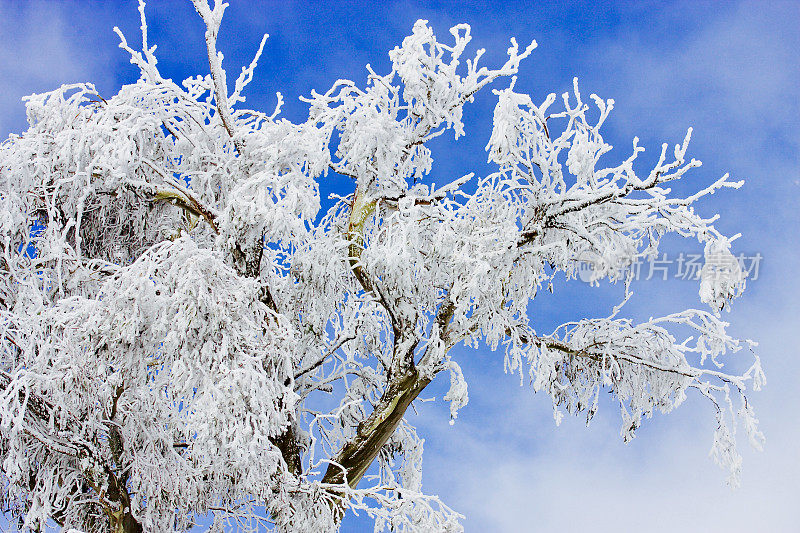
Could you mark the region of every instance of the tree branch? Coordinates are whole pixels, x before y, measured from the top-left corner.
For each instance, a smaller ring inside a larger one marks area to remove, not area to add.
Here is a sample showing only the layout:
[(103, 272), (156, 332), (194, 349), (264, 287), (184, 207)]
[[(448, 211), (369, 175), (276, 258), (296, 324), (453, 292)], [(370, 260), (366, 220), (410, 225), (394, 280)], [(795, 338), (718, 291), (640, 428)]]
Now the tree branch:
[(356, 338), (355, 335), (349, 335), (339, 340), (321, 357), (313, 363), (308, 365), (294, 374), (294, 379), (296, 380), (305, 374), (314, 370), (324, 363), (324, 361), (340, 348), (347, 342)]
[(216, 42), (223, 13), (228, 4), (215, 0), (213, 12), (209, 7), (207, 0), (192, 0), (196, 10), (205, 22), (207, 28), (205, 38), (211, 76), (213, 81), (217, 111), (223, 125), (231, 138), (238, 153), (244, 154), (244, 144), (242, 139), (236, 137), (235, 128), (228, 101), (225, 70), (222, 68), (220, 55), (216, 48)]

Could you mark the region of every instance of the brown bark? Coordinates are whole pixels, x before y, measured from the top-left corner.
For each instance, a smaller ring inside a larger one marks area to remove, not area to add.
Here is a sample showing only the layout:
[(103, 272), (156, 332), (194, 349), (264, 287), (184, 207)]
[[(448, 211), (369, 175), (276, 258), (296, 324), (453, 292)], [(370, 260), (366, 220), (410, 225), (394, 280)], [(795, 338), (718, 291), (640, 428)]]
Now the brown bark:
[(276, 437), (270, 438), (270, 440), (281, 452), (283, 458), (287, 465), (289, 472), (298, 477), (302, 472), (301, 451), (294, 425), (291, 421), (284, 433)]
[(401, 377), (399, 376), (390, 383), (372, 414), (359, 424), (355, 437), (339, 452), (327, 469), (323, 479), (323, 483), (340, 484), (345, 483), (345, 476), (349, 486), (355, 488), (384, 445), (396, 429), (412, 402), (430, 382), (429, 378), (420, 376), (415, 368), (411, 368)]
[(142, 533), (143, 529), (140, 523), (128, 512), (124, 515), (122, 523), (122, 529), (123, 533)]
[[(394, 352), (391, 365), (387, 370), (387, 387), (371, 414), (358, 425), (355, 436), (349, 440), (329, 464), (322, 481), (334, 485), (348, 484), (351, 488), (355, 488), (402, 420), (407, 409), (431, 381), (431, 376), (421, 376), (414, 363), (414, 352), (419, 341), (410, 337), (414, 324), (396, 314), (394, 307), (377, 285), (360, 266), (359, 262), (363, 246), (364, 223), (375, 207), (375, 202), (364, 202), (364, 192), (355, 191), (348, 226), (348, 234), (351, 242), (348, 250), (351, 269), (364, 291), (375, 296), (382, 305), (390, 318), (394, 335)], [(440, 332), (444, 331), (455, 307), (448, 301), (437, 316), (436, 324)], [(333, 510), (338, 518), (342, 518), (343, 506)]]

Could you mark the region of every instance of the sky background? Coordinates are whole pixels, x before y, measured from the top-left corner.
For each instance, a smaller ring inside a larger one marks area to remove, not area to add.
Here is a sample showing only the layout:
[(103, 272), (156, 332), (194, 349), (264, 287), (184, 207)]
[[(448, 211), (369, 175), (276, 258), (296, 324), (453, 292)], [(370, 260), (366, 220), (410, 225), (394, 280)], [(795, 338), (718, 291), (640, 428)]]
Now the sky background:
[[(648, 420), (630, 445), (620, 442), (618, 409), (606, 404), (587, 429), (582, 418), (567, 418), (556, 428), (549, 399), (503, 373), (502, 352), (459, 348), (456, 354), (470, 386), (470, 401), (451, 427), (446, 403), (424, 402), (410, 418), (425, 439), (424, 491), (436, 494), (465, 516), (465, 531), (797, 531), (800, 527), (800, 349), (800, 71), (800, 2), (602, 2), (442, 2), (264, 2), (231, 0), (218, 41), (232, 79), (248, 63), (263, 32), (270, 33), (258, 71), (247, 92), (247, 106), (271, 112), (277, 90), (285, 96), (284, 117), (303, 121), (307, 108), (296, 97), (327, 89), (339, 77), (364, 85), (367, 62), (380, 74), (389, 70), (388, 51), (400, 43), (418, 18), (426, 19), (445, 43), (451, 26), (464, 21), (472, 26), (474, 48), (486, 48), (485, 65), (499, 65), (512, 35), (524, 44), (535, 38), (540, 46), (522, 66), (515, 90), (529, 92), (538, 103), (550, 92), (563, 93), (577, 75), (583, 94), (596, 93), (617, 103), (604, 128), (606, 141), (616, 147), (605, 159), (610, 166), (628, 155), (635, 134), (648, 150), (641, 159), (641, 171), (657, 157), (661, 142), (680, 143), (689, 125), (695, 128), (689, 154), (705, 163), (674, 188), (677, 193), (697, 190), (726, 172), (747, 182), (741, 190), (720, 192), (699, 205), (701, 213), (722, 215), (717, 227), (727, 235), (742, 233), (734, 252), (763, 256), (759, 274), (726, 317), (735, 336), (756, 339), (769, 383), (761, 393), (751, 394), (767, 438), (765, 451), (754, 452), (741, 440), (745, 460), (741, 488), (733, 492), (723, 483), (726, 475), (707, 457), (714, 427), (712, 406), (694, 395), (675, 412)], [(22, 96), (78, 81), (92, 81), (108, 96), (138, 77), (111, 30), (118, 24), (132, 44), (139, 40), (136, 2), (0, 2), (0, 138), (26, 127)], [(176, 80), (207, 72), (202, 24), (188, 1), (153, 1), (147, 8), (151, 36), (162, 73)], [(466, 138), (439, 137), (432, 146), (435, 160), (431, 180), (442, 183), (471, 171), (484, 176), (489, 170), (483, 149), (490, 133), (495, 96), (486, 90), (465, 110)], [(606, 316), (623, 289), (557, 280), (554, 294), (536, 298), (531, 309), (537, 331), (548, 332), (563, 321), (589, 316)], [(700, 305), (695, 281), (639, 281), (624, 314), (640, 320)], [(701, 253), (700, 244), (670, 239), (663, 248), (673, 259), (680, 253)], [(346, 194), (346, 181), (329, 178), (321, 190)], [(441, 398), (448, 381), (440, 378), (424, 396)], [(342, 531), (364, 531), (369, 524), (350, 518)], [(749, 354), (739, 352), (740, 364), (730, 368), (743, 370)]]

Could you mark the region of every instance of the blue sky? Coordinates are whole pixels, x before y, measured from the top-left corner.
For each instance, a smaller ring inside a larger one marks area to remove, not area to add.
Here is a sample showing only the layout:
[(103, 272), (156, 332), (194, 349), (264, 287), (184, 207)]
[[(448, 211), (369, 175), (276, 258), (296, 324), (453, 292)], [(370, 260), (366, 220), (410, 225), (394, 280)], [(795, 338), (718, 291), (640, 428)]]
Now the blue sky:
[[(218, 44), (232, 73), (249, 61), (263, 32), (271, 34), (245, 105), (271, 111), (277, 90), (285, 96), (284, 116), (302, 121), (306, 108), (296, 96), (324, 90), (340, 77), (364, 84), (367, 62), (379, 73), (388, 70), (388, 51), (401, 42), (418, 18), (428, 19), (442, 40), (454, 23), (471, 23), (475, 46), (486, 48), (486, 64), (503, 60), (509, 36), (525, 43), (535, 38), (540, 45), (521, 68), (516, 89), (528, 91), (537, 102), (550, 92), (563, 93), (577, 75), (583, 92), (616, 99), (616, 107), (605, 126), (606, 140), (616, 147), (608, 158), (626, 157), (633, 136), (638, 134), (652, 161), (662, 142), (679, 143), (689, 125), (695, 127), (690, 154), (705, 163), (675, 190), (694, 190), (726, 172), (747, 181), (743, 190), (718, 193), (700, 206), (704, 214), (719, 213), (722, 233), (742, 233), (735, 251), (763, 255), (760, 274), (726, 317), (736, 335), (757, 340), (769, 383), (762, 393), (752, 395), (768, 440), (763, 454), (744, 448), (743, 488), (733, 492), (723, 484), (725, 474), (707, 458), (713, 431), (711, 407), (693, 397), (674, 413), (649, 420), (629, 446), (620, 441), (618, 411), (603, 408), (588, 429), (579, 417), (554, 426), (549, 399), (519, 385), (519, 379), (503, 374), (502, 353), (461, 348), (457, 355), (470, 385), (470, 401), (451, 428), (445, 404), (422, 403), (412, 420), (426, 439), (424, 487), (467, 516), (466, 531), (768, 531), (798, 530), (797, 481), (800, 476), (800, 275), (800, 69), (799, 2), (548, 2), (342, 2), (250, 2), (231, 0)], [(132, 43), (138, 36), (136, 2), (13, 2), (0, 0), (0, 137), (26, 127), (21, 96), (77, 81), (91, 81), (109, 95), (137, 77), (110, 28), (118, 24)], [(207, 71), (201, 22), (188, 1), (153, 1), (148, 7), (151, 36), (163, 73), (177, 80)], [(455, 143), (441, 136), (434, 146), (433, 181), (443, 182), (471, 171), (487, 173), (485, 152), (495, 97), (487, 90), (465, 112), (467, 137)], [(545, 332), (563, 321), (589, 315), (605, 316), (622, 289), (610, 287), (591, 288), (575, 282), (532, 304), (537, 328)], [(641, 281), (625, 313), (639, 319), (698, 305), (696, 283)], [(669, 254), (700, 252), (698, 243), (666, 241)], [(345, 181), (326, 181), (322, 191), (340, 190)], [(365, 523), (351, 519), (342, 530), (361, 531)], [(426, 395), (442, 397), (444, 381)]]

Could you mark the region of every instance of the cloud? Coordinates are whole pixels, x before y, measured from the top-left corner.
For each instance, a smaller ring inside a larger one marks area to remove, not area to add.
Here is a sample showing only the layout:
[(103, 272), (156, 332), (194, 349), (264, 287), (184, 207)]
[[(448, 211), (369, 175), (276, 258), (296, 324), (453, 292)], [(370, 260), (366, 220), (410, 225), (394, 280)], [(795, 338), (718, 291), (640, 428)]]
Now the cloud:
[(91, 81), (99, 84), (114, 78), (112, 72), (104, 67), (108, 60), (106, 48), (94, 46), (95, 36), (77, 32), (71, 28), (76, 18), (80, 20), (80, 11), (59, 3), (30, 2), (21, 4), (0, 4), (0, 34), (4, 35), (0, 43), (0, 134), (4, 139), (11, 131), (18, 132), (26, 127), (24, 105), (20, 98), (31, 93), (51, 90), (65, 83)]
[[(800, 5), (794, 2), (738, 2), (705, 14), (703, 27), (682, 39), (673, 34), (656, 41), (648, 40), (649, 31), (615, 36), (585, 56), (590, 59), (594, 76), (605, 79), (604, 84), (620, 104), (615, 118), (616, 124), (631, 133), (643, 122), (653, 125), (648, 134), (664, 138), (680, 137), (687, 127), (696, 125), (696, 141), (724, 155), (729, 163), (751, 169), (768, 158), (797, 160), (796, 155), (800, 149), (800, 131), (797, 126), (800, 113), (800, 61), (797, 57), (800, 39), (795, 27), (800, 15)], [(676, 13), (684, 12), (687, 4), (671, 5), (663, 22), (666, 27), (677, 27)]]
[[(761, 276), (727, 316), (733, 335), (755, 338), (769, 381), (764, 391), (750, 395), (768, 439), (763, 454), (749, 449), (744, 435), (739, 435), (744, 461), (742, 487), (733, 492), (722, 483), (726, 475), (707, 456), (714, 427), (712, 408), (696, 395), (670, 415), (658, 415), (646, 423), (630, 446), (620, 443), (618, 416), (611, 405), (600, 411), (588, 430), (580, 420), (566, 420), (557, 430), (551, 420), (549, 398), (516, 386), (518, 378), (500, 375), (502, 354), (458, 354), (470, 384), (470, 404), (462, 410), (455, 428), (440, 427), (443, 416), (423, 415), (420, 434), (427, 437), (424, 490), (437, 493), (454, 508), (467, 515), (466, 529), (505, 532), (528, 531), (795, 531), (800, 517), (795, 501), (800, 467), (797, 382), (800, 377), (800, 336), (796, 327), (800, 311), (800, 247), (797, 243), (800, 134), (800, 65), (795, 54), (800, 45), (796, 27), (800, 9), (796, 3), (740, 3), (689, 17), (701, 21), (679, 41), (673, 33), (653, 39), (650, 27), (621, 26), (626, 30), (579, 53), (584, 60), (582, 89), (616, 99), (618, 106), (605, 128), (616, 138), (642, 137), (652, 153), (655, 142), (681, 140), (687, 127), (696, 126), (692, 154), (706, 161), (706, 166), (692, 175), (701, 180), (675, 186), (694, 189), (725, 170), (748, 179), (743, 191), (715, 196), (701, 208), (721, 211), (720, 229), (745, 234), (736, 244), (744, 252), (759, 251), (765, 256)], [(657, 313), (684, 305), (687, 294), (696, 300), (696, 287), (686, 287), (673, 294), (668, 287), (640, 287), (651, 297), (631, 303), (626, 313)], [(664, 23), (677, 25), (676, 16), (692, 6), (679, 4), (665, 8)], [(749, 360), (747, 352), (731, 358), (735, 359)]]
[(624, 446), (618, 436), (618, 417), (613, 408), (602, 408), (588, 429), (580, 419), (567, 419), (555, 429), (546, 395), (533, 395), (528, 387), (516, 387), (517, 380), (486, 369), (471, 389), (472, 403), (464, 409), (454, 428), (447, 427), (430, 414), (420, 434), (427, 436), (424, 490), (439, 494), (450, 506), (466, 515), (467, 530), (507, 532), (530, 531), (638, 531), (659, 532), (688, 531), (794, 531), (800, 515), (794, 502), (796, 481), (800, 475), (800, 455), (796, 450), (800, 429), (792, 420), (790, 411), (800, 405), (800, 394), (792, 387), (797, 378), (796, 353), (787, 353), (787, 345), (799, 345), (798, 334), (787, 337), (786, 324), (772, 324), (766, 315), (753, 326), (765, 340), (758, 352), (765, 358), (784, 359), (783, 365), (774, 365), (768, 388), (750, 397), (759, 411), (768, 438), (764, 453), (749, 449), (744, 436), (740, 434), (740, 450), (745, 457), (742, 488), (734, 491), (723, 485), (725, 474), (707, 456), (713, 429), (713, 409), (698, 395), (692, 395), (686, 403), (668, 416), (657, 415), (643, 426), (634, 442)]
[[(705, 160), (712, 174), (724, 164), (734, 173), (751, 179), (731, 203), (715, 203), (725, 209), (722, 220), (765, 254), (763, 278), (753, 284), (730, 318), (745, 334), (763, 342), (759, 350), (768, 374), (768, 388), (753, 397), (768, 439), (764, 454), (745, 452), (743, 488), (733, 493), (721, 483), (725, 475), (705, 456), (710, 443), (712, 413), (700, 398), (694, 398), (671, 415), (650, 420), (630, 446), (620, 444), (617, 413), (603, 408), (588, 430), (579, 420), (566, 420), (559, 429), (554, 427), (548, 397), (518, 386), (518, 378), (502, 375), (502, 353), (460, 352), (469, 383), (471, 400), (454, 427), (447, 426), (447, 405), (421, 404), (420, 434), (426, 438), (425, 487), (468, 516), (467, 531), (631, 530), (790, 531), (797, 526), (796, 485), (800, 470), (800, 432), (794, 411), (800, 407), (797, 318), (800, 314), (800, 254), (796, 236), (800, 138), (798, 3), (732, 3), (692, 16), (702, 21), (682, 41), (641, 26), (638, 31), (622, 23), (619, 33), (579, 51), (583, 61), (582, 88), (617, 100), (618, 106), (606, 126), (622, 138), (638, 135), (648, 140), (649, 154), (655, 142), (681, 140), (687, 126), (696, 126), (692, 153)], [(274, 90), (283, 90), (288, 100), (313, 88), (324, 90), (336, 77), (353, 77), (362, 85), (366, 61), (382, 72), (387, 67), (386, 44), (374, 45), (386, 33), (392, 33), (391, 48), (409, 31), (412, 18), (430, 18), (443, 39), (449, 22), (461, 21), (446, 12), (420, 11), (409, 17), (405, 8), (385, 8), (368, 20), (370, 27), (353, 29), (347, 22), (350, 12), (339, 13), (338, 28), (324, 28), (330, 14), (310, 4), (278, 3), (274, 9), (241, 17), (271, 34), (252, 93), (265, 92), (271, 109)], [(21, 96), (76, 81), (92, 81), (109, 86), (116, 82), (110, 59), (125, 61), (109, 31), (113, 21), (96, 23), (104, 42), (81, 21), (90, 11), (69, 3), (0, 3), (0, 136), (25, 127)], [(198, 19), (166, 20), (174, 6), (154, 3), (148, 10), (154, 30), (162, 12), (173, 37), (157, 39), (166, 64), (183, 62), (185, 57), (170, 58), (170, 51), (184, 51), (187, 30), (198, 31)], [(248, 61), (259, 36), (242, 41), (240, 57), (224, 48), (231, 73)], [(667, 28), (677, 27), (683, 13), (699, 9), (686, 2), (667, 6), (661, 18)], [(501, 59), (507, 36), (520, 32), (498, 29), (496, 45), (485, 35), (475, 41)], [(240, 37), (236, 8), (233, 3), (220, 38)], [(131, 2), (117, 21), (128, 22), (128, 40), (135, 43), (136, 12)], [(530, 61), (547, 84), (560, 63), (542, 67), (537, 56)], [(543, 50), (556, 48), (556, 57), (570, 52), (555, 39), (541, 39)], [(202, 64), (202, 41), (193, 44), (193, 63)], [(663, 299), (655, 312), (666, 309), (671, 301)], [(100, 9), (97, 3), (91, 7), (93, 20)]]

